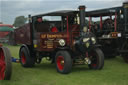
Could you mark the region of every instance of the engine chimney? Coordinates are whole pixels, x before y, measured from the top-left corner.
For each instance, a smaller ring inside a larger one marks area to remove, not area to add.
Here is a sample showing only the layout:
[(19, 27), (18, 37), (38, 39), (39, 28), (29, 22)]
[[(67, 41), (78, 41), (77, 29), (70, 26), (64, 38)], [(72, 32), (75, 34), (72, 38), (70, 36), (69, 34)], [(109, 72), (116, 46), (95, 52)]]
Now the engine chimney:
[(82, 32), (84, 25), (85, 27), (85, 8), (87, 7), (83, 6), (79, 6), (79, 10), (80, 22), (80, 28)]

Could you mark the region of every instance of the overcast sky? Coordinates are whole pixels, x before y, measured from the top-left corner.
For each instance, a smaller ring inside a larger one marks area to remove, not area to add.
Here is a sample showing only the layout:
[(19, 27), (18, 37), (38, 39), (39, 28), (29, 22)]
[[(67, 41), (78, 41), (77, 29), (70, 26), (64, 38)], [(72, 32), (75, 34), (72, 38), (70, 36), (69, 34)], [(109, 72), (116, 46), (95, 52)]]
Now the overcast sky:
[(59, 10), (77, 9), (79, 5), (86, 5), (87, 9), (85, 10), (91, 10), (105, 8), (120, 6), (121, 6), (124, 1), (128, 1), (128, 0), (0, 0), (0, 22), (2, 21), (3, 23), (8, 24), (13, 24), (15, 19), (15, 17), (23, 15), (26, 16), (29, 14), (33, 14), (32, 15), (48, 12), (52, 11)]

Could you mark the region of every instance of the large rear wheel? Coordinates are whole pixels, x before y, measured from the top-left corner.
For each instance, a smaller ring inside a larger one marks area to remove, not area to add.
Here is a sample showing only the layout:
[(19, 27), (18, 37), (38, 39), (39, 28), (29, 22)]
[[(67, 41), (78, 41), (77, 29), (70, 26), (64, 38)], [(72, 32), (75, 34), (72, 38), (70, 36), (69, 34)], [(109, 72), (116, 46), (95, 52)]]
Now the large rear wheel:
[(25, 67), (33, 67), (35, 63), (35, 56), (32, 56), (31, 53), (30, 49), (26, 46), (27, 47), (23, 46), (22, 46), (19, 53), (20, 61), (22, 66)]
[(9, 49), (5, 47), (1, 47), (0, 50), (0, 80), (10, 80), (12, 72), (12, 66), (11, 59), (11, 55)]
[(67, 51), (58, 51), (56, 54), (55, 58), (56, 68), (59, 73), (66, 74), (71, 72), (72, 66), (72, 61), (70, 53)]
[(99, 69), (99, 70), (103, 68), (104, 64), (104, 55), (102, 51), (98, 48), (96, 48), (92, 50), (89, 54), (91, 62), (92, 63), (88, 65), (90, 69), (95, 69), (95, 70)]

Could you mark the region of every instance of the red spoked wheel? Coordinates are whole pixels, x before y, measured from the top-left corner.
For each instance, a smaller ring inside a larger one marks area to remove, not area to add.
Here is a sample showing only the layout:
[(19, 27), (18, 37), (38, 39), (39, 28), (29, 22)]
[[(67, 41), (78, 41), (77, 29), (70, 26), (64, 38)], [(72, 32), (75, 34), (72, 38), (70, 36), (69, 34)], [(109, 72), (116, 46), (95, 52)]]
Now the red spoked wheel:
[(1, 47), (0, 50), (0, 80), (10, 80), (12, 71), (11, 57), (11, 55), (9, 49), (5, 47)]
[(31, 55), (32, 54), (30, 50), (27, 46), (21, 46), (19, 53), (20, 62), (23, 67), (33, 67), (35, 64), (35, 56)]
[(62, 56), (58, 56), (57, 59), (57, 65), (59, 70), (63, 70), (64, 66), (64, 57)]
[(98, 48), (94, 49), (90, 52), (89, 57), (90, 55), (91, 64), (88, 65), (90, 69), (96, 69), (94, 70), (98, 69), (102, 69), (104, 65), (104, 55), (102, 51)]
[(55, 58), (56, 68), (59, 73), (65, 74), (70, 73), (70, 72), (72, 68), (72, 59), (70, 53), (67, 51), (58, 51), (56, 54)]
[(6, 68), (5, 64), (5, 60), (4, 53), (2, 49), (0, 49), (0, 80), (4, 80), (5, 76), (5, 66)]

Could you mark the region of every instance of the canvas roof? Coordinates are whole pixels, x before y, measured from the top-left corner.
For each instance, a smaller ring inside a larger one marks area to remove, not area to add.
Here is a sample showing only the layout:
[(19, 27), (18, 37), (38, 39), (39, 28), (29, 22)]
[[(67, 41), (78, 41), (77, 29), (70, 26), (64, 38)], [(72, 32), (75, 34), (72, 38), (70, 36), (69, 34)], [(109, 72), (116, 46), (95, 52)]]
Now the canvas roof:
[(5, 26), (1, 26), (3, 27), (0, 27), (0, 31), (3, 32), (7, 32), (14, 31), (14, 29), (10, 27)]
[(46, 13), (33, 16), (31, 17), (35, 17), (48, 16), (61, 16), (74, 15), (77, 13), (78, 13), (78, 11), (70, 10), (60, 10), (62, 11), (58, 11)]
[(123, 8), (121, 7), (113, 7), (113, 8), (99, 9), (100, 10), (88, 11), (86, 12), (86, 16), (89, 17), (89, 16), (92, 17), (98, 17), (102, 16), (115, 15), (115, 12), (117, 12), (121, 10), (122, 12), (123, 10)]

